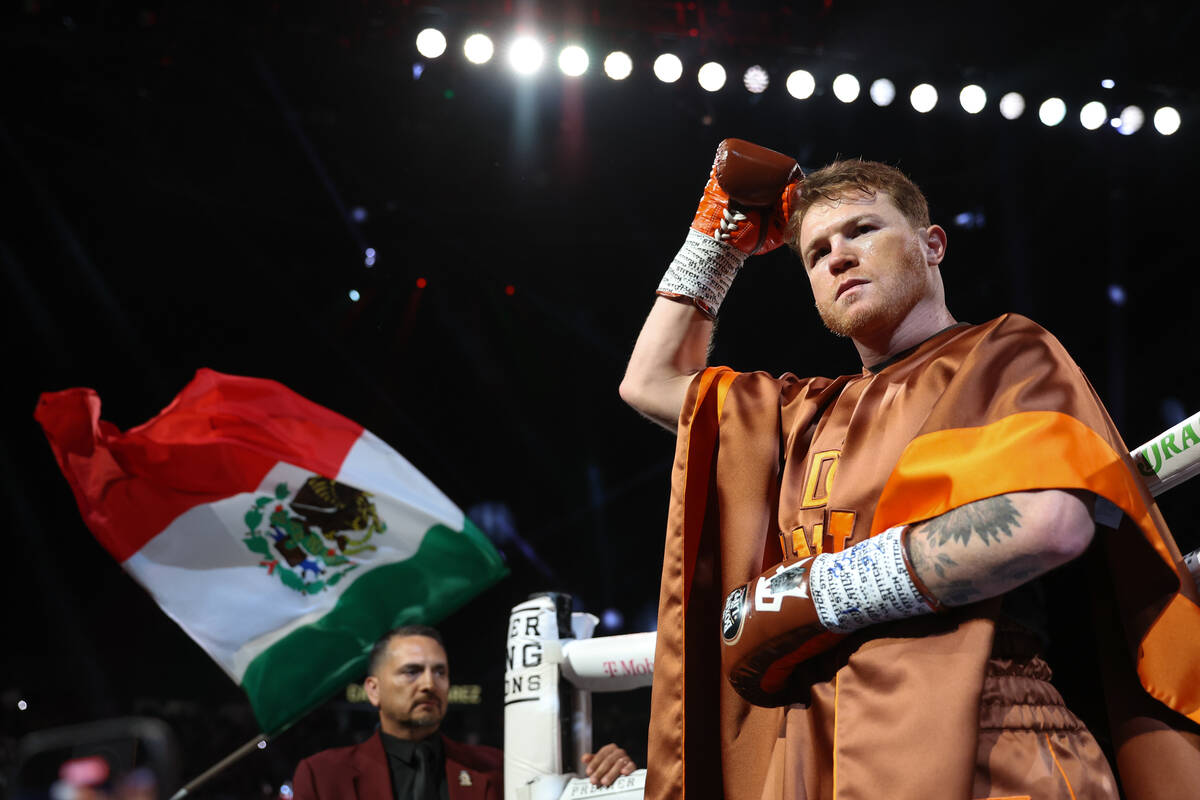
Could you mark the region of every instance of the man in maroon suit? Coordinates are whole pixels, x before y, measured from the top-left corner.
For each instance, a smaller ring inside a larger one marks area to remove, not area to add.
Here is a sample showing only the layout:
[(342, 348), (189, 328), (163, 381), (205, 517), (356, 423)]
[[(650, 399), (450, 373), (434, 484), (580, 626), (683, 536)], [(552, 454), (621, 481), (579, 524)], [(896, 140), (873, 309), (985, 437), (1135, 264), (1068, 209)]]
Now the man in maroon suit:
[[(384, 635), (373, 648), (364, 687), (371, 703), (379, 709), (380, 726), (377, 732), (361, 744), (322, 751), (299, 762), (293, 782), (294, 800), (499, 800), (503, 797), (502, 752), (494, 747), (458, 743), (438, 732), (448, 705), (449, 683), (447, 658), (440, 634), (432, 627), (415, 625), (398, 628)], [(636, 767), (624, 750), (611, 743), (585, 758), (593, 784), (608, 785), (620, 775), (631, 773)]]

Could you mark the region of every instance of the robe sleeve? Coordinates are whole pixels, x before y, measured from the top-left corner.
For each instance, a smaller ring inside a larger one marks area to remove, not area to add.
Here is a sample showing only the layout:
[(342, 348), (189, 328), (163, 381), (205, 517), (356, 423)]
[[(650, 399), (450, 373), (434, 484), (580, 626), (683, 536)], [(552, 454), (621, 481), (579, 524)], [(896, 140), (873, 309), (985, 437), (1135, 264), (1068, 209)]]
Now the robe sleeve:
[(1008, 492), (1048, 489), (1087, 490), (1122, 510), (1123, 522), (1102, 544), (1117, 557), (1109, 559), (1112, 590), (1125, 634), (1127, 652), (1146, 693), (1194, 722), (1200, 722), (1200, 606), (1194, 584), (1171, 535), (1105, 409), (1079, 368), (1053, 336), (1026, 319), (1012, 315), (979, 341), (963, 358), (920, 432), (904, 450), (883, 489), (871, 524), (872, 535), (898, 524), (931, 518), (970, 502)]

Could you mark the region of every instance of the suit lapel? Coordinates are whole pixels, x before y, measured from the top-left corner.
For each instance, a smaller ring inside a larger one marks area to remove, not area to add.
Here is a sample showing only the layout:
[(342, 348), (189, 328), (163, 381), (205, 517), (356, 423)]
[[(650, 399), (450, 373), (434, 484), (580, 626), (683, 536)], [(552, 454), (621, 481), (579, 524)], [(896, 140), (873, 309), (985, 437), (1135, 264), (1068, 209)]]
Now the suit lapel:
[(353, 759), (355, 771), (353, 778), (355, 789), (355, 797), (359, 800), (391, 800), (393, 793), (390, 770), (379, 732), (356, 747)]

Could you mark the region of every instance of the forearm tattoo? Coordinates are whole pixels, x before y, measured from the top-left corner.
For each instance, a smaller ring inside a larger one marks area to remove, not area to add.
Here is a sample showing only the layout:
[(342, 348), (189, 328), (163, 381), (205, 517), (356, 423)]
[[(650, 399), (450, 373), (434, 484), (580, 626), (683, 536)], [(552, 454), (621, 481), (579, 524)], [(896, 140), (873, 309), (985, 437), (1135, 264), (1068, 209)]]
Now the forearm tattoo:
[(1041, 559), (1031, 555), (1018, 555), (991, 569), (983, 576), (963, 574), (978, 571), (960, 563), (969, 555), (968, 548), (976, 538), (989, 548), (994, 544), (1013, 537), (1013, 531), (1021, 526), (1021, 514), (1006, 496), (996, 496), (962, 506), (916, 526), (908, 541), (910, 562), (918, 575), (922, 577), (943, 603), (948, 606), (960, 606), (1003, 593), (1043, 572)]
[(1012, 529), (1019, 525), (1020, 514), (1007, 497), (1001, 495), (970, 503), (952, 510), (928, 521), (921, 526), (937, 539), (937, 544), (942, 547), (952, 540), (968, 545), (973, 533), (977, 534), (985, 545), (1000, 541), (1001, 534), (1012, 537)]

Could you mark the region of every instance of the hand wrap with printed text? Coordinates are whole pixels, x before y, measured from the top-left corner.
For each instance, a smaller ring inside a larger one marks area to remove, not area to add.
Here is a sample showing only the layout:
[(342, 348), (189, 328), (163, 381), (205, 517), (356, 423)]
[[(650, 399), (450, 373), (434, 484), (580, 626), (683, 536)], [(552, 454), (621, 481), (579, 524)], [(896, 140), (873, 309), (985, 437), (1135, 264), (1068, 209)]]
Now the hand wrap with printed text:
[(722, 668), (736, 692), (752, 704), (771, 707), (787, 704), (795, 698), (788, 681), (795, 666), (833, 647), (845, 635), (868, 625), (940, 611), (942, 606), (928, 591), (910, 566), (905, 543), (910, 527), (899, 525), (838, 553), (824, 553), (794, 562), (778, 564), (727, 595), (722, 614)]

